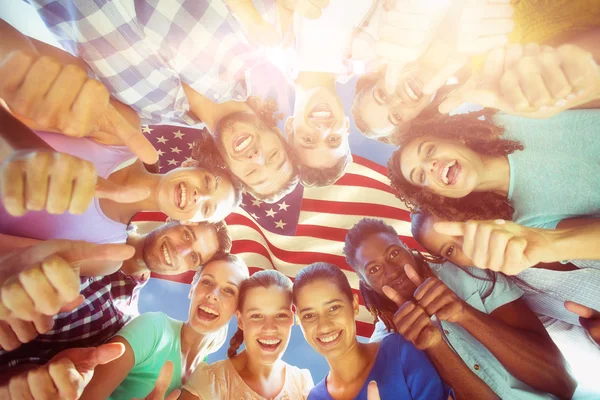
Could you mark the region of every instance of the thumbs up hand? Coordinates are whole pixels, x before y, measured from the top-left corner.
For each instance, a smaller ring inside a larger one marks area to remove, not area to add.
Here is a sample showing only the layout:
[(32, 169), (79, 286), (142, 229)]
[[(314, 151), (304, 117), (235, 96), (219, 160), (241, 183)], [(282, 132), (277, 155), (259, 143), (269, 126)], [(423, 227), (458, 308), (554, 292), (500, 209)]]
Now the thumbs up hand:
[(90, 382), (96, 366), (105, 364), (121, 356), (126, 349), (121, 343), (111, 343), (102, 345), (96, 348), (75, 348), (66, 350), (59, 353), (47, 364), (11, 378), (9, 384), (4, 387), (0, 388), (0, 394), (2, 398), (13, 399), (64, 399), (75, 400), (80, 397), (86, 385)]
[(67, 154), (45, 149), (38, 150), (23, 150), (17, 151), (12, 154), (0, 164), (0, 200), (10, 215), (17, 216), (22, 216), (28, 211), (36, 211), (45, 210), (52, 214), (61, 214), (67, 211), (73, 214), (81, 214), (88, 208), (93, 197), (104, 197), (121, 202), (133, 202), (142, 200), (150, 195), (147, 189), (131, 189), (119, 188), (115, 185), (97, 177), (95, 166), (91, 163), (74, 156)]
[(40, 129), (55, 130), (66, 135), (76, 137), (99, 136), (109, 143), (127, 145), (144, 163), (153, 164), (159, 159), (155, 149), (138, 127), (129, 123), (116, 107), (117, 102), (111, 102), (109, 90), (99, 81), (88, 77), (87, 72), (80, 66), (73, 63), (69, 64), (49, 56), (42, 56), (26, 51), (19, 50), (10, 53), (0, 61), (0, 96), (20, 119)]

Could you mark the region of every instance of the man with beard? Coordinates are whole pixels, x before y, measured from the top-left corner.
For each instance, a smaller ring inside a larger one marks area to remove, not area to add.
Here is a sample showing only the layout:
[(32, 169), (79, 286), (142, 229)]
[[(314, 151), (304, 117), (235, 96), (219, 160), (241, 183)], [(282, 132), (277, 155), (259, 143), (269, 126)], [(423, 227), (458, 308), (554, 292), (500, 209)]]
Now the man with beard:
[[(114, 245), (95, 245), (83, 242), (61, 241), (48, 241), (14, 251), (0, 259), (3, 271), (10, 268), (15, 273), (2, 281), (0, 312), (0, 363), (3, 367), (2, 375), (7, 372), (14, 373), (32, 364), (39, 365), (46, 363), (62, 350), (78, 347), (97, 347), (113, 336), (134, 317), (138, 315), (137, 304), (139, 292), (149, 279), (151, 272), (172, 275), (196, 270), (217, 254), (226, 253), (231, 249), (231, 242), (225, 222), (211, 223), (185, 224), (170, 222), (146, 234), (140, 235), (134, 232), (128, 238), (127, 245), (135, 250), (133, 257), (125, 260), (117, 271), (90, 270), (90, 265), (83, 265), (73, 274), (74, 258), (81, 258), (82, 246), (94, 246), (93, 250), (98, 253), (98, 246), (118, 246)], [(57, 282), (69, 281), (71, 286), (79, 284), (79, 299), (61, 297), (65, 290), (58, 290)], [(57, 305), (54, 311), (66, 307), (71, 312), (48, 312), (48, 303)], [(126, 249), (115, 249), (112, 258), (121, 260), (127, 256), (119, 258)], [(57, 272), (57, 263), (66, 267)], [(55, 289), (44, 291), (38, 288), (49, 287)], [(24, 324), (30, 324), (28, 329), (23, 328)], [(63, 257), (57, 261), (55, 255)]]
[(577, 384), (570, 375), (568, 365), (542, 324), (521, 298), (523, 292), (500, 275), (473, 268), (461, 269), (450, 263), (429, 265), (419, 252), (412, 253), (400, 240), (396, 231), (381, 220), (365, 218), (355, 225), (346, 236), (344, 251), (348, 264), (359, 274), (361, 294), (367, 308), (379, 321), (371, 340), (379, 341), (389, 334), (399, 333), (426, 353), (444, 381), (454, 388), (458, 398), (491, 398), (514, 399), (537, 398), (571, 398)]

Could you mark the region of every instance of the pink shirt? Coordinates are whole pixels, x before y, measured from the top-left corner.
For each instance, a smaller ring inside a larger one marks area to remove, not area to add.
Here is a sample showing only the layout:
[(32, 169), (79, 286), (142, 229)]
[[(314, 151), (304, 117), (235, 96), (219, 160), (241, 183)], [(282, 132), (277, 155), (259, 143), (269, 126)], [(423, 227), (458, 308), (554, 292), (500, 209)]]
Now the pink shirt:
[[(95, 243), (124, 243), (127, 237), (125, 224), (111, 220), (102, 212), (98, 200), (94, 199), (87, 210), (82, 215), (73, 215), (67, 212), (61, 215), (53, 215), (43, 211), (30, 211), (22, 217), (14, 217), (8, 214), (1, 203), (0, 205), (0, 233), (16, 236), (27, 237), (38, 239), (59, 239), (82, 240)], [(71, 138), (64, 135), (37, 131), (37, 135), (58, 151), (74, 155), (91, 162), (95, 165), (99, 177), (106, 178), (122, 163), (134, 157), (127, 147), (102, 145), (90, 139)]]

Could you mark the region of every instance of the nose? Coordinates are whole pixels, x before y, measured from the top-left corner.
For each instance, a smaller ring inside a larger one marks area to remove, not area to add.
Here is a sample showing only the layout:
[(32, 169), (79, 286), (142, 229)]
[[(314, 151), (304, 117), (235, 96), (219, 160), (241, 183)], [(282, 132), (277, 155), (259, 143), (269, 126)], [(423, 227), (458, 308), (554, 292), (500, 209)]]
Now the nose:
[(263, 331), (270, 332), (276, 331), (277, 329), (277, 327), (273, 319), (271, 318), (266, 318), (264, 323), (263, 326)]
[(333, 325), (328, 317), (320, 317), (318, 320), (317, 327), (317, 331), (319, 335), (322, 334), (330, 333), (333, 329)]
[(194, 188), (193, 192), (192, 193), (192, 200), (195, 205), (197, 205), (204, 201), (208, 198), (208, 195), (205, 194), (201, 192), (199, 188)]
[(211, 301), (215, 301), (215, 303), (218, 299), (217, 290), (219, 290), (215, 287), (214, 289), (206, 294), (206, 298)]
[(437, 166), (437, 160), (435, 159), (431, 159), (425, 162), (425, 170), (429, 171), (431, 173), (435, 173)]
[(256, 148), (251, 149), (248, 154), (247, 157), (251, 160), (259, 164), (264, 164), (264, 156), (261, 150), (260, 149)]

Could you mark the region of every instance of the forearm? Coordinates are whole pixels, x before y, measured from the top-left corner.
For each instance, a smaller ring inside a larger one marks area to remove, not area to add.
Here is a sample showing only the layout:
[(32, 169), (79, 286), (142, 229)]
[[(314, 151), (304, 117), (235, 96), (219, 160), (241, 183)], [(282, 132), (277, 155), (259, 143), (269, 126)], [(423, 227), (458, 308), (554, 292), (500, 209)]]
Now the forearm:
[(576, 384), (568, 372), (567, 364), (559, 350), (545, 331), (537, 332), (515, 328), (467, 305), (464, 318), (458, 323), (488, 349), (513, 376), (536, 389), (553, 394), (561, 398), (570, 398), (575, 388)]
[(586, 219), (577, 219), (565, 220), (559, 223), (557, 230), (552, 232), (554, 252), (556, 255), (556, 261), (578, 259), (595, 260), (600, 259), (600, 246), (598, 246), (600, 239), (600, 218), (590, 218)]
[(444, 382), (453, 389), (457, 399), (498, 399), (498, 397), (487, 384), (483, 381), (475, 374), (471, 370), (453, 350), (442, 340), (439, 344), (425, 351), (429, 359)]

